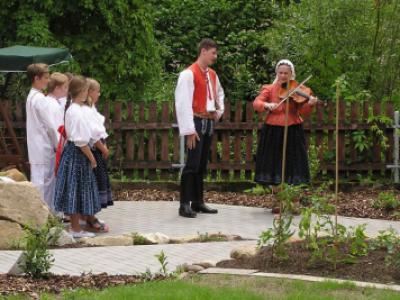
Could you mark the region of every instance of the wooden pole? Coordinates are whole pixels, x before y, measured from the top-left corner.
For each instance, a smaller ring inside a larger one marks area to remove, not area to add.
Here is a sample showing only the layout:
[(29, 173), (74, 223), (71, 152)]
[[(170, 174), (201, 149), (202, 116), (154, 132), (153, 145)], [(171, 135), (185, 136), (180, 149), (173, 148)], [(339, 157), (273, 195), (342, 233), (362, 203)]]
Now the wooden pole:
[(337, 231), (338, 227), (337, 218), (338, 213), (337, 209), (338, 205), (338, 200), (339, 178), (339, 118), (340, 112), (339, 108), (340, 96), (340, 89), (339, 82), (337, 82), (336, 87), (336, 154), (335, 175), (335, 241), (337, 238)]
[[(282, 157), (281, 185), (281, 191), (283, 190), (284, 186), (285, 179), (286, 173), (285, 175), (286, 163), (287, 142), (288, 132), (288, 124), (289, 104), (289, 99), (286, 100), (285, 113), (285, 119), (284, 136), (283, 140)], [(281, 200), (280, 203), (280, 207), (279, 218), (280, 218), (283, 208), (283, 204)], [(289, 81), (287, 84), (287, 90), (289, 90)]]

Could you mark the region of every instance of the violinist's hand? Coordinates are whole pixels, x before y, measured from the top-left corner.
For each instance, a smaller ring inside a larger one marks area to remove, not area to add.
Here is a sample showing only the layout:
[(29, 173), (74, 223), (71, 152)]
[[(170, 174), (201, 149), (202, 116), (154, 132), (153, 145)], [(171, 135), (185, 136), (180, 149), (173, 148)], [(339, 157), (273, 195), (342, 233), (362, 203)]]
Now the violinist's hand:
[(277, 107), (277, 103), (265, 103), (264, 106), (266, 110), (272, 111)]
[(318, 102), (318, 98), (313, 96), (310, 96), (310, 98), (308, 102), (311, 106), (317, 105), (315, 104)]

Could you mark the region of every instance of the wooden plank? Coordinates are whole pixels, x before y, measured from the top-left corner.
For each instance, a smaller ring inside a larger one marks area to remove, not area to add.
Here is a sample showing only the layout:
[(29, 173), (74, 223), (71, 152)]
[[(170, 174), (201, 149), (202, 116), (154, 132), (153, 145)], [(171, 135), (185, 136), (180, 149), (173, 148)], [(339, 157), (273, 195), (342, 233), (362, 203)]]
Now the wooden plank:
[[(327, 129), (328, 133), (328, 153), (334, 155), (331, 157), (334, 157), (335, 149), (335, 141), (336, 137), (334, 133), (335, 130), (333, 129)], [(335, 108), (335, 103), (331, 101), (329, 101), (327, 105), (328, 107), (328, 123), (324, 125), (328, 125), (336, 123), (335, 122), (336, 109)], [(322, 160), (321, 163), (323, 162)]]
[[(253, 137), (254, 131), (258, 132), (257, 128), (253, 129), (247, 130), (245, 132), (246, 151), (245, 156), (245, 163), (254, 163), (253, 154)], [(248, 102), (246, 103), (245, 122), (248, 123), (253, 123), (254, 115), (253, 103), (252, 102)], [(245, 174), (245, 179), (248, 180), (252, 180), (252, 172), (250, 171), (246, 171)], [(255, 148), (254, 151), (256, 151)]]
[[(137, 133), (137, 139), (138, 143), (137, 150), (138, 148), (137, 158), (139, 161), (143, 161), (145, 157), (144, 152), (145, 147), (144, 130), (138, 130)], [(143, 102), (139, 102), (137, 108), (138, 106), (138, 122), (140, 123), (144, 123), (145, 121), (145, 103)], [(141, 168), (137, 167), (138, 171), (137, 171), (139, 178), (144, 180), (145, 178), (145, 173), (144, 169), (146, 168)]]
[[(126, 148), (125, 155), (127, 160), (133, 160), (134, 158), (135, 149), (134, 138), (134, 131), (132, 130), (125, 130)], [(127, 105), (127, 117), (128, 121), (131, 121), (133, 118), (133, 103), (131, 102), (130, 101)]]
[[(323, 159), (324, 136), (324, 132), (322, 131), (316, 131), (315, 134), (316, 135), (315, 142), (316, 143), (315, 145), (316, 147), (320, 147), (320, 149), (318, 153), (318, 157), (321, 162)], [(316, 113), (317, 117), (316, 121), (316, 125), (320, 127), (323, 127), (324, 123), (324, 109), (322, 106), (318, 105), (316, 107)]]
[[(388, 139), (388, 147), (385, 152), (385, 162), (388, 164), (394, 163), (393, 162), (394, 140), (392, 131), (388, 131), (386, 128), (385, 132), (385, 135)], [(394, 106), (392, 102), (386, 102), (385, 104), (385, 108), (386, 116), (393, 120), (393, 124), (394, 122)]]
[[(374, 132), (373, 141), (373, 162), (381, 162), (381, 140)], [(373, 104), (373, 112), (374, 116), (379, 116), (381, 113), (381, 103), (379, 102), (377, 102)]]
[[(345, 161), (345, 132), (343, 131), (339, 131), (338, 136), (339, 134), (339, 161), (340, 163), (344, 163)], [(342, 100), (340, 100), (339, 105), (339, 124), (343, 125), (345, 122), (345, 118), (346, 106), (344, 101)]]
[[(241, 163), (242, 157), (242, 138), (243, 132), (239, 130), (236, 130), (234, 134), (234, 163)], [(235, 115), (234, 119), (235, 123), (242, 123), (243, 104), (239, 101), (238, 101), (235, 106), (236, 106), (235, 111)], [(234, 179), (236, 180), (240, 180), (240, 170), (234, 172)]]
[[(222, 147), (222, 157), (221, 161), (224, 162), (229, 162), (230, 160), (230, 131), (225, 131), (221, 133)], [(223, 119), (223, 123), (230, 123), (231, 110), (231, 106), (228, 100), (225, 104), (225, 109)], [(221, 173), (221, 178), (225, 180), (229, 180), (229, 172), (223, 171)]]
[[(167, 130), (163, 129), (165, 130), (161, 130), (161, 156), (160, 154), (161, 161), (165, 161), (163, 162), (169, 161), (169, 129)], [(161, 122), (166, 123), (170, 121), (169, 117), (170, 113), (169, 108), (169, 103), (165, 101), (162, 104), (161, 118)], [(161, 171), (160, 178), (166, 180), (170, 177), (168, 172)]]
[[(147, 129), (148, 143), (148, 161), (151, 162), (157, 161), (157, 140), (156, 129), (149, 129), (148, 131)], [(149, 110), (148, 121), (151, 122), (157, 122), (157, 104), (154, 100), (149, 103)], [(156, 169), (148, 168), (149, 169), (148, 174), (150, 180), (154, 180), (157, 179)]]
[[(350, 121), (352, 125), (356, 126), (359, 122), (359, 115), (360, 103), (358, 102), (355, 102), (351, 103), (351, 110)], [(350, 150), (350, 156), (352, 163), (355, 163), (356, 162), (359, 155), (358, 156), (358, 151), (354, 142), (350, 142), (349, 144)], [(352, 137), (350, 134), (350, 138), (352, 139)]]

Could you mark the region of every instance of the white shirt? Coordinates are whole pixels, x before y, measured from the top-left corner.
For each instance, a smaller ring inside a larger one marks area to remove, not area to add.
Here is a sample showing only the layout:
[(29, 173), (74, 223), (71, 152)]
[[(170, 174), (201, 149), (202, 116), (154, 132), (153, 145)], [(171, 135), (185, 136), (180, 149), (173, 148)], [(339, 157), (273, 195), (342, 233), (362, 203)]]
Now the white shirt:
[(67, 97), (63, 97), (58, 99), (57, 100), (58, 103), (64, 112), (66, 104), (67, 100)]
[(92, 138), (91, 130), (90, 125), (85, 114), (85, 105), (81, 105), (74, 103), (72, 103), (66, 112), (65, 117), (65, 128), (67, 136), (68, 141), (74, 142), (75, 146), (81, 147), (85, 146), (89, 144)]
[[(44, 118), (44, 120), (47, 125), (47, 127), (52, 128), (51, 132), (49, 134), (53, 143), (55, 143), (55, 148), (57, 148), (58, 143), (60, 136), (58, 132), (58, 128), (63, 125), (64, 125), (64, 111), (59, 104), (58, 100), (49, 94), (47, 97), (46, 95), (46, 100), (48, 108), (47, 109), (47, 117)], [(56, 132), (56, 136), (54, 136), (55, 131)]]
[[(176, 89), (175, 90), (175, 103), (177, 119), (180, 133), (181, 136), (190, 135), (196, 133), (193, 116), (193, 108), (194, 78), (193, 72), (189, 68), (180, 73)], [(224, 97), (225, 99), (224, 91), (220, 83), (218, 76), (216, 76), (217, 99), (214, 100), (218, 102), (218, 110), (216, 110), (218, 120), (221, 117), (224, 111)], [(211, 83), (210, 77), (208, 81), (210, 85)], [(209, 90), (212, 90), (211, 86)], [(207, 101), (211, 101), (208, 98)]]
[(49, 164), (52, 159), (54, 159), (54, 155), (58, 140), (58, 115), (52, 113), (50, 106), (50, 101), (48, 101), (42, 92), (32, 87), (28, 95), (26, 105), (26, 116), (27, 138), (29, 160), (30, 164)]

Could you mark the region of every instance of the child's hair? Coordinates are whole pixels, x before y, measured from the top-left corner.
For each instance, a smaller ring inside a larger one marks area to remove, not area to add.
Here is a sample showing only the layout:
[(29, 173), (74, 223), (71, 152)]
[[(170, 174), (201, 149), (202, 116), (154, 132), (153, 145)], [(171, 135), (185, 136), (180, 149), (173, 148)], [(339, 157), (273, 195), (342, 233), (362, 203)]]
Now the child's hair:
[[(92, 78), (87, 78), (87, 80), (89, 84), (89, 91), (92, 91), (96, 89), (96, 88), (100, 88), (100, 85), (98, 81)], [(89, 95), (86, 103), (89, 106), (93, 106), (93, 100)]]
[(47, 87), (49, 93), (52, 93), (55, 89), (55, 88), (63, 85), (69, 81), (67, 76), (61, 73), (57, 72), (50, 74), (50, 80)]
[(209, 38), (205, 38), (201, 40), (198, 46), (198, 54), (199, 56), (201, 54), (201, 50), (204, 49), (208, 50), (212, 48), (218, 49), (218, 47), (217, 43), (213, 40)]
[(67, 110), (71, 103), (71, 99), (75, 98), (77, 96), (83, 91), (88, 88), (88, 82), (86, 78), (82, 76), (74, 76), (70, 82), (69, 85), (67, 100), (65, 108), (65, 112)]
[(71, 81), (74, 76), (74, 74), (70, 72), (65, 72), (64, 75), (67, 76), (69, 81)]
[(44, 74), (49, 73), (48, 65), (41, 63), (37, 63), (35, 64), (30, 64), (27, 68), (27, 76), (31, 83), (33, 83), (35, 79), (35, 78), (37, 75), (40, 79)]

